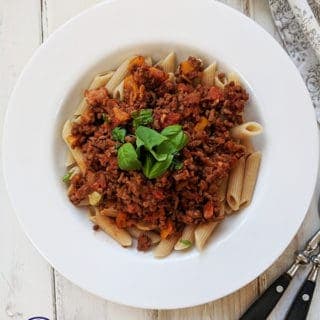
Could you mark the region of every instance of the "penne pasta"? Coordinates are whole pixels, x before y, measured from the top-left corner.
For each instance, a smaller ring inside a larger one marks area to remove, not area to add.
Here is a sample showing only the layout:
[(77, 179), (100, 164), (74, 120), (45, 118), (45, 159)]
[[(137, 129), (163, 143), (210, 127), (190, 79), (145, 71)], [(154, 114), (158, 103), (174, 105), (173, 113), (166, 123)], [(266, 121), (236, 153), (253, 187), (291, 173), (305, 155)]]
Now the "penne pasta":
[(227, 215), (229, 215), (233, 213), (234, 212), (230, 206), (229, 206), (227, 202), (225, 202), (224, 205), (224, 213)]
[(215, 76), (217, 63), (215, 62), (211, 64), (206, 68), (205, 68), (202, 75), (202, 80), (201, 78), (202, 83), (209, 86), (213, 86), (215, 82)]
[(224, 203), (221, 203), (221, 206), (219, 212), (219, 217), (223, 217), (223, 219), (226, 213), (225, 212), (225, 207)]
[(105, 216), (112, 217), (116, 217), (118, 214), (117, 210), (111, 207), (107, 208), (100, 210), (100, 214)]
[(157, 227), (155, 226), (154, 225), (142, 222), (139, 223), (137, 223), (136, 226), (139, 230), (146, 231), (153, 230)]
[(255, 152), (248, 156), (246, 160), (244, 178), (243, 186), (240, 203), (241, 206), (245, 206), (249, 205), (252, 199), (253, 193), (257, 178), (261, 160), (261, 152)]
[(196, 229), (195, 230), (195, 242), (197, 249), (201, 251), (204, 247), (208, 239), (217, 225), (218, 225), (218, 222), (213, 221), (211, 222), (210, 222), (198, 225)]
[(124, 79), (115, 89), (113, 92), (113, 98), (117, 99), (121, 101), (123, 101), (124, 97)]
[(225, 178), (224, 178), (220, 186), (219, 187), (219, 197), (221, 202), (223, 202), (225, 200), (227, 191), (228, 183), (228, 177), (227, 177)]
[(77, 206), (88, 206), (89, 204), (89, 200), (86, 198), (82, 200), (81, 199), (80, 203), (77, 204)]
[(96, 222), (96, 216), (89, 215), (89, 219), (94, 225), (98, 224)]
[(98, 209), (96, 209), (96, 215), (95, 217), (96, 223), (103, 231), (109, 235), (122, 246), (127, 247), (132, 245), (132, 238), (131, 236), (126, 230), (118, 228), (114, 220), (109, 217), (101, 215)]
[(129, 69), (130, 64), (132, 60), (136, 58), (136, 55), (125, 60), (118, 68), (114, 73), (110, 80), (108, 82), (105, 87), (109, 93), (113, 93), (116, 88), (124, 79), (127, 76)]
[[(115, 72), (111, 71), (105, 73), (96, 75), (93, 80), (88, 89), (89, 90), (99, 89), (100, 88), (106, 85), (112, 77), (114, 73)], [(76, 110), (74, 114), (74, 122), (78, 122), (80, 121), (80, 117), (84, 112), (87, 109), (88, 105), (86, 99), (84, 97)]]
[(112, 77), (114, 73), (114, 71), (106, 71), (108, 72), (101, 73), (95, 76), (91, 84), (88, 89), (91, 90), (98, 89), (106, 85), (108, 82)]
[(68, 169), (73, 167), (76, 163), (76, 161), (75, 161), (73, 156), (71, 152), (68, 149), (65, 163), (66, 168), (68, 168)]
[(95, 216), (96, 214), (96, 210), (99, 210), (95, 207), (90, 206), (89, 205), (88, 210), (89, 208), (88, 213), (89, 218), (91, 216)]
[(149, 56), (145, 58), (145, 62), (148, 66), (152, 66), (152, 58)]
[(83, 154), (79, 148), (78, 147), (74, 148), (72, 148), (72, 143), (74, 140), (74, 138), (71, 133), (71, 124), (70, 120), (67, 120), (63, 128), (62, 135), (63, 138), (69, 148), (69, 150), (79, 167), (82, 173), (84, 173), (86, 171), (86, 167)]
[(168, 73), (174, 73), (176, 68), (176, 54), (173, 52), (171, 52), (162, 60), (158, 62), (158, 64), (163, 70), (164, 71)]
[(137, 239), (143, 234), (147, 235), (151, 240), (152, 244), (156, 244), (160, 242), (161, 238), (160, 235), (152, 231), (144, 231), (137, 229), (139, 228), (133, 227), (129, 227), (128, 230), (131, 236)]
[(243, 157), (238, 160), (238, 162), (235, 167), (231, 170), (229, 178), (227, 193), (227, 195), (226, 199), (228, 204), (234, 211), (238, 210), (240, 206), (241, 194), (242, 190), (244, 173), (245, 167), (245, 157)]
[(137, 237), (138, 239), (140, 235), (144, 233), (144, 231), (137, 229), (139, 228), (134, 227), (130, 227), (127, 229), (131, 236), (137, 239)]
[(74, 176), (76, 174), (80, 173), (81, 170), (80, 169), (78, 166), (73, 166), (69, 171), (71, 174), (70, 178), (71, 180)]
[(244, 147), (245, 145), (246, 150), (246, 154), (250, 154), (254, 152), (255, 150), (253, 146), (249, 137), (242, 139), (241, 142)]
[(251, 121), (252, 122), (247, 122), (240, 125), (231, 129), (231, 134), (234, 138), (241, 139), (247, 138), (249, 137), (258, 135), (262, 133), (263, 129), (261, 125), (259, 123)]
[(227, 83), (228, 85), (228, 80), (225, 76), (223, 77), (219, 77), (219, 74), (216, 73), (215, 75), (214, 82), (215, 86), (216, 86), (222, 89), (224, 88)]
[(187, 249), (193, 246), (194, 242), (194, 233), (196, 226), (194, 225), (187, 225), (184, 229), (180, 238), (177, 242), (174, 247), (175, 250), (182, 250)]
[[(68, 196), (73, 203), (85, 192), (86, 197), (76, 205), (89, 208), (88, 216), (95, 230), (101, 229), (124, 247), (130, 247), (136, 238), (138, 250), (145, 251), (154, 245), (153, 254), (155, 258), (164, 258), (174, 250), (180, 251), (195, 246), (198, 250), (202, 250), (215, 229), (224, 218), (251, 203), (261, 160), (261, 152), (256, 152), (251, 142), (251, 137), (260, 134), (263, 129), (259, 123), (251, 121), (237, 125), (243, 118), (242, 106), (246, 103), (245, 92), (238, 75), (233, 72), (226, 74), (218, 71), (215, 61), (204, 69), (202, 60), (191, 56), (177, 67), (176, 54), (171, 52), (152, 67), (152, 58), (139, 55), (128, 57), (115, 71), (105, 72), (95, 76), (88, 89), (98, 91), (86, 92), (73, 117), (63, 125), (62, 136), (68, 147), (66, 163), (67, 171), (61, 179), (66, 185)], [(213, 126), (217, 140), (213, 139), (209, 148), (198, 139), (204, 130), (208, 130), (209, 125)], [(185, 112), (182, 123), (178, 104), (192, 104), (192, 110)], [(203, 108), (202, 96), (209, 88), (210, 92), (205, 102), (207, 108)], [(197, 150), (195, 154), (183, 149), (187, 145)], [(151, 111), (158, 105), (162, 109), (160, 115)], [(243, 155), (233, 168), (234, 162), (240, 151)], [(231, 105), (241, 104), (241, 108), (227, 108), (231, 100)], [(193, 178), (203, 172), (199, 179), (199, 183), (195, 184)], [(193, 128), (195, 135), (188, 135), (189, 128)], [(217, 174), (210, 174), (214, 168), (218, 168)], [(79, 142), (84, 143), (84, 147), (75, 147)], [(160, 142), (154, 147), (153, 138)], [(218, 108), (210, 110), (211, 103)], [(197, 199), (195, 208), (191, 199)], [(187, 216), (180, 216), (181, 209)], [(141, 144), (143, 152), (138, 152)], [(174, 158), (179, 151), (179, 159)], [(146, 182), (141, 189), (141, 181)], [(162, 183), (159, 188), (158, 177)], [(175, 229), (183, 232), (174, 233)], [(200, 160), (192, 159), (193, 155)]]
[(241, 84), (239, 76), (234, 72), (230, 72), (230, 74), (229, 72), (227, 76), (228, 80), (228, 83), (234, 82), (235, 85), (239, 85)]
[(180, 237), (179, 235), (174, 235), (169, 238), (165, 239), (161, 239), (160, 243), (157, 246), (153, 251), (153, 253), (154, 257), (159, 258), (163, 258), (169, 255), (172, 251), (175, 245)]
[(161, 67), (162, 62), (163, 64), (163, 59), (161, 59), (155, 63), (156, 68), (157, 66), (160, 67)]
[(175, 78), (174, 73), (168, 73), (169, 77), (168, 76), (168, 80), (175, 83)]

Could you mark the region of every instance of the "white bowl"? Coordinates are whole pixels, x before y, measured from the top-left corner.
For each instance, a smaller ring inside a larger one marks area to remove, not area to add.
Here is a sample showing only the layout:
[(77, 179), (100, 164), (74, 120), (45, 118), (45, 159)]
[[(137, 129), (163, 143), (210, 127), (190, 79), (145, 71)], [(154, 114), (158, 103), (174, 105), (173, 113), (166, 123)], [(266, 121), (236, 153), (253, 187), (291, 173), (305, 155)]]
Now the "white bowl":
[[(192, 306), (222, 297), (242, 287), (263, 272), (284, 250), (298, 229), (305, 215), (314, 188), (318, 161), (317, 129), (311, 102), (300, 75), (283, 50), (270, 35), (245, 16), (217, 2), (184, 0), (154, 2), (149, 0), (123, 0), (115, 2), (103, 2), (71, 20), (52, 35), (37, 51), (23, 72), (12, 95), (5, 123), (4, 148), (4, 165), (6, 182), (12, 204), (26, 233), (44, 257), (61, 273), (79, 286), (111, 301), (144, 308), (174, 308)], [(261, 122), (265, 129), (263, 136), (255, 141), (257, 147), (264, 155), (253, 201), (250, 207), (224, 221), (219, 227), (205, 250), (200, 253), (195, 250), (173, 254), (164, 260), (155, 260), (152, 255), (138, 252), (134, 249), (123, 249), (103, 233), (94, 233), (86, 215), (68, 201), (61, 177), (64, 173), (65, 146), (61, 138), (62, 124), (72, 113), (93, 76), (98, 72), (114, 68), (126, 57), (133, 53), (150, 55), (156, 60), (174, 49), (181, 58), (191, 55), (199, 56), (207, 62), (217, 59), (222, 67), (234, 70), (242, 76), (251, 95), (251, 102), (248, 108), (247, 117)]]

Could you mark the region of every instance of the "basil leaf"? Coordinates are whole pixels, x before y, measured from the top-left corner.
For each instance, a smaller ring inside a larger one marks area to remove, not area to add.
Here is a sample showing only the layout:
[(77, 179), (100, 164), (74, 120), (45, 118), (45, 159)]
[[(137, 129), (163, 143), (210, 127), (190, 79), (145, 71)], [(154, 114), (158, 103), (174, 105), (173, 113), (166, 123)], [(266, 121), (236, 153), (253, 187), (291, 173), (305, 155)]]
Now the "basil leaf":
[(182, 126), (180, 125), (171, 125), (169, 126), (168, 126), (161, 131), (161, 134), (167, 137), (175, 136), (176, 135), (180, 132), (182, 131)]
[(138, 157), (135, 149), (131, 143), (124, 143), (118, 150), (118, 164), (120, 169), (125, 170), (136, 170), (141, 168), (141, 163), (138, 159)]
[(149, 171), (147, 177), (147, 178), (152, 179), (159, 177), (167, 171), (167, 170), (170, 166), (173, 159), (173, 155), (168, 155), (167, 159), (165, 161), (157, 162), (155, 163)]
[(112, 131), (112, 139), (116, 141), (123, 142), (124, 142), (126, 134), (126, 129), (119, 127), (115, 127)]
[(136, 137), (136, 144), (137, 148), (139, 148), (144, 145), (144, 142), (138, 137)]
[(177, 152), (178, 151), (174, 144), (172, 144), (170, 140), (169, 140), (162, 142), (160, 145), (155, 148), (155, 152), (158, 154), (172, 154)]
[(180, 242), (184, 245), (188, 247), (192, 246), (192, 242), (188, 240), (182, 239), (180, 239)]
[(147, 150), (151, 151), (153, 147), (160, 145), (163, 141), (167, 140), (168, 138), (161, 135), (161, 134), (154, 130), (147, 127), (141, 126), (139, 126), (136, 130), (136, 134), (137, 138), (141, 140), (139, 144), (143, 143), (143, 145)]
[(152, 156), (149, 154), (147, 154), (146, 157), (144, 164), (142, 168), (142, 170), (145, 176), (148, 177), (149, 177), (151, 169), (154, 164), (154, 160)]
[(72, 172), (70, 172), (66, 173), (62, 178), (62, 181), (66, 183), (69, 183), (70, 181), (71, 175), (72, 177)]
[(158, 146), (156, 147), (155, 152), (158, 154), (175, 154), (179, 151), (187, 144), (188, 140), (188, 136), (182, 131), (180, 131), (177, 135), (169, 138), (169, 140), (165, 141)]
[(167, 159), (168, 154), (167, 152), (163, 152), (163, 153), (157, 151), (151, 150), (150, 151), (150, 152), (157, 161), (163, 161)]
[(133, 126), (135, 129), (139, 126), (143, 125), (147, 125), (153, 122), (153, 113), (152, 109), (142, 109), (142, 110), (134, 112), (131, 115), (133, 119)]
[(182, 131), (175, 136), (171, 138), (170, 137), (170, 142), (174, 145), (177, 151), (181, 150), (188, 142), (188, 136)]

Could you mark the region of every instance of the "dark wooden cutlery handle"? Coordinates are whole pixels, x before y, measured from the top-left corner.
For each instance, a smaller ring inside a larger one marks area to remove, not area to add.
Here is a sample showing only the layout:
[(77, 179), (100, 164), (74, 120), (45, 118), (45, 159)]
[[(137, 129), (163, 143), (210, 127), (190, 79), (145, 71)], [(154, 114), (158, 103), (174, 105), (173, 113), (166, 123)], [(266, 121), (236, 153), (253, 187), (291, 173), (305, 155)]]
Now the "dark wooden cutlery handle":
[(249, 308), (242, 316), (239, 320), (258, 320), (256, 319), (262, 320), (266, 319), (273, 309), (289, 285), (292, 278), (288, 273), (284, 273), (273, 282), (267, 289)]
[(310, 280), (306, 280), (300, 289), (293, 302), (286, 316), (285, 320), (302, 320), (306, 319), (312, 299), (313, 294), (315, 287), (315, 282), (314, 282)]

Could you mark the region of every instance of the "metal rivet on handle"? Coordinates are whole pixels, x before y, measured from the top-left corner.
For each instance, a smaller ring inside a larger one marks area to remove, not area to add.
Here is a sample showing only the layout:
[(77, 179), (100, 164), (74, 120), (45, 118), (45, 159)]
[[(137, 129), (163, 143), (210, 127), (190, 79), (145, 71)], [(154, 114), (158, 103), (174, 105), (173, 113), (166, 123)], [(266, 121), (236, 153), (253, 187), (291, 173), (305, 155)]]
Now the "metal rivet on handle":
[(303, 294), (302, 299), (302, 300), (306, 302), (310, 300), (310, 296), (308, 294)]
[(284, 290), (283, 286), (279, 285), (276, 287), (276, 291), (279, 293), (282, 293)]

